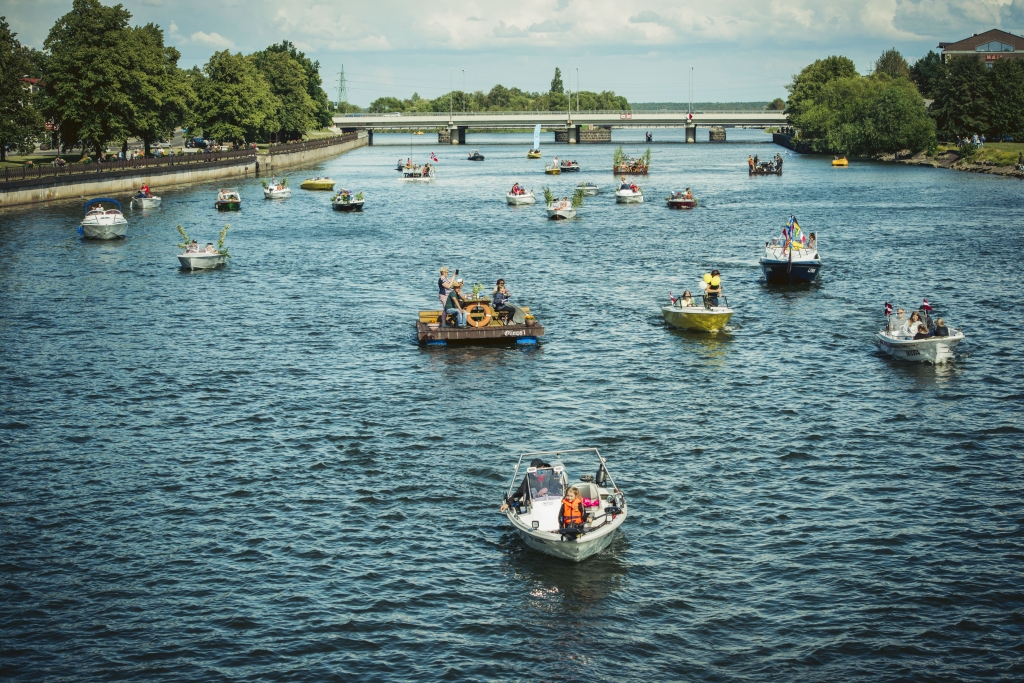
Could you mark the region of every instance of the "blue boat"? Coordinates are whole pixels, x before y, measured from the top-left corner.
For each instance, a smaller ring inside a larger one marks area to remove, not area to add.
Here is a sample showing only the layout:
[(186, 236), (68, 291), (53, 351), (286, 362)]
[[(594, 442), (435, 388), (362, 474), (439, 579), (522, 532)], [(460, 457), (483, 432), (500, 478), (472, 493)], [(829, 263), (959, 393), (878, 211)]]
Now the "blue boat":
[(809, 241), (805, 244), (794, 242), (791, 249), (786, 249), (786, 240), (782, 238), (775, 238), (766, 244), (764, 254), (759, 261), (767, 284), (778, 285), (791, 285), (812, 284), (818, 280), (822, 267), (822, 262), (817, 247), (815, 234), (811, 232)]

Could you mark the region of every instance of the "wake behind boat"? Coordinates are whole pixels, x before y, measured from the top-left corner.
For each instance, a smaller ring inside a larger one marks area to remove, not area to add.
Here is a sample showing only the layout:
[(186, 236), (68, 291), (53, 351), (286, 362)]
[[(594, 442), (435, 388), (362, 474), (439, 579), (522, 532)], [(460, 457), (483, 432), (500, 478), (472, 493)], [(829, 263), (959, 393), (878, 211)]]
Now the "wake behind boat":
[(783, 229), (781, 238), (777, 237), (766, 243), (764, 252), (759, 262), (767, 284), (776, 284), (789, 285), (814, 283), (819, 278), (822, 267), (822, 261), (819, 254), (816, 233), (802, 236), (800, 227), (794, 216)]
[[(110, 198), (94, 198), (84, 204), (84, 217), (80, 224), (79, 232), (87, 239), (108, 239), (125, 238), (127, 230), (127, 222), (123, 215), (120, 204), (117, 200)], [(113, 205), (117, 208), (106, 209), (102, 203), (108, 203)]]
[[(521, 453), (501, 508), (515, 531), (529, 547), (557, 558), (579, 562), (599, 553), (609, 546), (629, 514), (625, 497), (608, 472), (605, 459), (595, 447), (549, 452)], [(597, 468), (594, 475), (585, 474), (572, 484), (563, 458), (582, 468), (585, 460)], [(516, 481), (521, 470), (525, 470), (522, 481), (516, 489)]]

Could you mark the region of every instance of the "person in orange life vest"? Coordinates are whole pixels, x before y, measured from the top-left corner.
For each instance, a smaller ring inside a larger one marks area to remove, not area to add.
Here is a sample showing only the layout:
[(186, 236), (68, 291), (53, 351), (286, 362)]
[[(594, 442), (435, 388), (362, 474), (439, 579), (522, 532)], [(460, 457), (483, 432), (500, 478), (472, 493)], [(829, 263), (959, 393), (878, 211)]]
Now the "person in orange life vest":
[(574, 486), (569, 488), (565, 496), (562, 500), (562, 507), (559, 513), (558, 519), (560, 528), (583, 525), (585, 517), (583, 500), (577, 487)]
[[(515, 492), (510, 496), (506, 500), (500, 507), (500, 511), (504, 512), (508, 509), (510, 505), (517, 505), (523, 502), (529, 487), (530, 476), (527, 474)], [(548, 482), (550, 478), (554, 476), (554, 472), (550, 470), (551, 466), (539, 458), (535, 458), (530, 462), (530, 467), (537, 468), (537, 472), (535, 476), (535, 480), (544, 483)], [(537, 495), (545, 495), (547, 492), (547, 487), (543, 487), (537, 491)]]

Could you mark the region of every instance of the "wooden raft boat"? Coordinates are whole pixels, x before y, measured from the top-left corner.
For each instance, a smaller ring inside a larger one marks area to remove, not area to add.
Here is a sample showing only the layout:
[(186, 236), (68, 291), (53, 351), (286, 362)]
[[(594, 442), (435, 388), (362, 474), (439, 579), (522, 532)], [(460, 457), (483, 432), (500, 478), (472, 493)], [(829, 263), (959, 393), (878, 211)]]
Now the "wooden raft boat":
[(466, 308), (468, 326), (462, 328), (451, 326), (439, 327), (441, 310), (420, 310), (417, 325), (417, 337), (419, 344), (430, 346), (469, 345), (500, 345), (505, 344), (532, 345), (538, 343), (538, 338), (544, 335), (544, 328), (529, 312), (529, 308), (524, 306), (519, 307), (526, 315), (526, 324), (504, 324), (499, 321), (488, 303), (472, 302)]

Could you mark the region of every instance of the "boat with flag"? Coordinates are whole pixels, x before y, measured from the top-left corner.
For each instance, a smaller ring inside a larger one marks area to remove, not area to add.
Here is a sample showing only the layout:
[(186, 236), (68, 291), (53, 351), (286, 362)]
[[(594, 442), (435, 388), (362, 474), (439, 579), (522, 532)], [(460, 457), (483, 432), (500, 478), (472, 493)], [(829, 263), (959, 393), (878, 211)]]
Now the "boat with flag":
[(773, 238), (765, 244), (764, 252), (759, 261), (766, 283), (778, 285), (813, 284), (820, 276), (822, 264), (818, 248), (818, 241), (816, 233), (803, 233), (795, 216), (791, 216), (789, 222), (783, 227), (781, 237)]
[[(962, 328), (950, 328), (942, 317), (933, 318), (931, 314), (933, 309), (925, 298), (919, 311), (908, 319), (897, 319), (892, 316), (893, 307), (889, 302), (885, 303), (886, 325), (875, 334), (877, 345), (881, 350), (894, 358), (914, 362), (928, 362), (934, 364), (941, 364), (955, 359), (954, 350), (965, 337)], [(915, 314), (919, 319), (914, 321)]]
[(434, 180), (436, 176), (434, 167), (431, 163), (427, 163), (421, 166), (415, 165), (403, 170), (403, 181), (422, 182), (428, 182)]
[(533, 148), (528, 151), (527, 158), (534, 159), (541, 159), (540, 141), (541, 125), (537, 124), (534, 129), (534, 133)]

